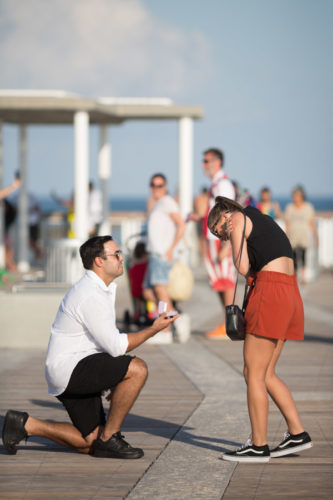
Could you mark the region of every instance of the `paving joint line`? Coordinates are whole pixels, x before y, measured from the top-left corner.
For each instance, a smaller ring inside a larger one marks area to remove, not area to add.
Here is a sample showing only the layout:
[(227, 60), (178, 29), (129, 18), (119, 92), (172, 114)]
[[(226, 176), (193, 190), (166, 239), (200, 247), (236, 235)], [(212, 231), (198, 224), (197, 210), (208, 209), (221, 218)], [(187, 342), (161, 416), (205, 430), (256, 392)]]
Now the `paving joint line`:
[[(220, 500), (224, 493), (237, 466), (236, 462), (224, 462), (216, 455), (228, 447), (238, 446), (241, 432), (249, 426), (243, 377), (204, 345), (192, 338), (188, 343), (160, 347), (165, 354), (204, 396), (202, 400), (163, 451), (138, 482), (127, 498), (133, 500), (145, 498), (178, 499), (180, 492), (182, 500), (193, 499)], [(220, 435), (228, 437), (220, 439)]]

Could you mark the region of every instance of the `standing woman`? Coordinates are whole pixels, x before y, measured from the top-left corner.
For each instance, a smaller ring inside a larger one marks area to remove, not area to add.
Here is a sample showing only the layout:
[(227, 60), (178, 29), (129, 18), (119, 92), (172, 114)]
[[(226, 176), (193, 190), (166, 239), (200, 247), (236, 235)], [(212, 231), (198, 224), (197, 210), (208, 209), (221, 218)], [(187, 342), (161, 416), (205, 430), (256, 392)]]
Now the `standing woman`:
[(293, 190), (292, 194), (293, 202), (288, 204), (285, 211), (286, 231), (292, 245), (295, 270), (297, 273), (299, 266), (301, 269), (301, 283), (306, 283), (306, 254), (309, 247), (311, 246), (312, 239), (313, 237), (317, 248), (318, 246), (318, 235), (315, 223), (315, 213), (313, 205), (306, 201), (306, 197), (304, 189), (300, 186), (296, 186)]
[[(275, 367), (284, 345), (285, 340), (304, 340), (304, 317), (303, 306), (294, 272), (292, 248), (286, 235), (270, 216), (262, 214), (257, 208), (249, 206), (244, 209), (236, 202), (224, 197), (217, 197), (215, 206), (210, 211), (207, 224), (212, 233), (224, 241), (231, 240), (234, 263), (239, 273), (248, 278), (250, 289), (245, 313), (246, 331), (244, 346), (244, 377), (247, 384), (247, 394), (248, 408), (252, 432), (251, 437), (241, 448), (223, 455), (224, 460), (244, 462), (267, 462), (272, 457), (279, 457), (312, 447), (311, 437), (304, 430), (293, 398), (287, 386), (275, 373)], [(267, 442), (268, 393), (276, 404), (285, 419), (288, 429), (283, 440), (277, 447), (270, 451)], [(240, 252), (245, 219), (246, 219), (245, 234), (242, 254), (240, 259)]]

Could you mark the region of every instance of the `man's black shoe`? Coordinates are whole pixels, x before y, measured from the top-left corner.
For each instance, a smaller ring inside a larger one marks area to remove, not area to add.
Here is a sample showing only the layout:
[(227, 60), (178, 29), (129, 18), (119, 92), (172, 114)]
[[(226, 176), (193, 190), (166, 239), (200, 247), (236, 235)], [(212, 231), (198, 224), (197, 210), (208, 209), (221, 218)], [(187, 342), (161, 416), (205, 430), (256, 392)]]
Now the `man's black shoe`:
[(113, 434), (110, 439), (106, 441), (102, 441), (100, 438), (96, 440), (93, 456), (98, 457), (118, 458), (125, 459), (136, 459), (141, 458), (144, 454), (143, 450), (139, 448), (134, 448), (129, 445), (123, 438), (120, 432), (116, 432), (118, 433)]
[(9, 410), (5, 417), (2, 433), (2, 439), (4, 447), (9, 454), (16, 454), (17, 450), (16, 446), (21, 440), (29, 438), (25, 430), (25, 424), (29, 416), (28, 413), (11, 410)]

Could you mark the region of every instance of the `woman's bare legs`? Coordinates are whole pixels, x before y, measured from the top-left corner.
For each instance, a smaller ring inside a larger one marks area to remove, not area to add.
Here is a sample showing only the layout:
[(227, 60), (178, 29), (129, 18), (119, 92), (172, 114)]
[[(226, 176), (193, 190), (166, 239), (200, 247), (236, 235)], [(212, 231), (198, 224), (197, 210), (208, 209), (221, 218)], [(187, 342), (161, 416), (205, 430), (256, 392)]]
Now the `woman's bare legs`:
[(283, 381), (279, 379), (275, 373), (275, 368), (284, 345), (284, 340), (275, 340), (249, 334), (247, 334), (244, 344), (244, 375), (247, 385), (248, 407), (252, 430), (252, 443), (258, 446), (266, 445), (267, 438), (268, 398), (269, 394), (283, 415), (287, 423), (290, 434), (297, 434), (304, 431), (295, 403), (289, 390)]
[(267, 444), (268, 397), (266, 382), (266, 376), (276, 345), (276, 340), (262, 337), (251, 334), (247, 334), (244, 343), (244, 375), (247, 385), (247, 396), (248, 408), (252, 431), (252, 441), (255, 446), (263, 446)]
[(295, 403), (290, 391), (284, 382), (276, 375), (275, 370), (276, 365), (284, 345), (284, 340), (278, 340), (270, 363), (267, 370), (265, 379), (267, 390), (272, 399), (280, 410), (286, 421), (290, 434), (297, 434), (304, 431)]
[(149, 288), (144, 288), (143, 291), (143, 296), (146, 301), (150, 301), (156, 303), (157, 300), (155, 295), (153, 289)]

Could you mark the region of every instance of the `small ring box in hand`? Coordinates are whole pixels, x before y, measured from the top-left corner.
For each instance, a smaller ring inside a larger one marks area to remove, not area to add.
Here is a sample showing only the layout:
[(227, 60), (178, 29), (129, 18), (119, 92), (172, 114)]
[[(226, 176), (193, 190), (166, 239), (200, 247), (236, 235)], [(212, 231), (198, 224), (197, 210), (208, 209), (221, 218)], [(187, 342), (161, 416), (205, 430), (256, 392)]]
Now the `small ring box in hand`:
[[(158, 315), (160, 315), (166, 312), (167, 310), (167, 302), (165, 301), (159, 301), (158, 306)], [(179, 313), (177, 311), (173, 310), (172, 310), (168, 312), (167, 311), (166, 318), (170, 318), (175, 316)]]

